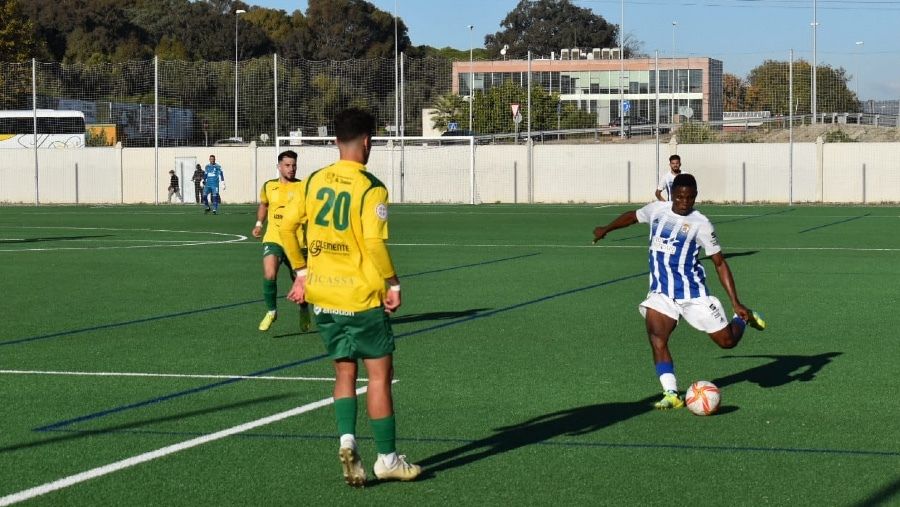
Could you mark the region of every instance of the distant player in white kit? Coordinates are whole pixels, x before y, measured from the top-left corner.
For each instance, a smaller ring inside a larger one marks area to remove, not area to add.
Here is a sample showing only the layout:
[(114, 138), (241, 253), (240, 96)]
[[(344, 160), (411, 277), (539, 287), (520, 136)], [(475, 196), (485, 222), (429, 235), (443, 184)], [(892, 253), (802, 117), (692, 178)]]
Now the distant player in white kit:
[[(670, 170), (665, 173), (661, 178), (655, 192), (656, 199), (660, 201), (672, 201), (672, 185), (675, 178), (678, 174), (681, 174), (681, 160), (679, 155), (675, 154), (669, 157), (669, 164)], [(665, 196), (662, 194), (665, 190)]]
[[(646, 300), (640, 304), (639, 310), (645, 319), (648, 336), (651, 344), (656, 371), (663, 389), (663, 398), (653, 406), (658, 409), (676, 409), (684, 406), (683, 398), (679, 393), (672, 359), (667, 343), (681, 316), (693, 327), (708, 334), (719, 347), (727, 349), (735, 347), (743, 336), (746, 325), (762, 330), (767, 326), (760, 314), (747, 308), (739, 301), (731, 271), (721, 250), (713, 225), (703, 214), (693, 209), (697, 194), (697, 182), (691, 174), (679, 174), (672, 179), (672, 202), (654, 201), (637, 210), (625, 212), (607, 225), (594, 228), (594, 242), (601, 240), (610, 232), (639, 222), (650, 224), (649, 275), (650, 288)], [(707, 290), (705, 271), (698, 258), (701, 245), (714, 264), (718, 277), (730, 300), (735, 313), (729, 322), (721, 302)]]

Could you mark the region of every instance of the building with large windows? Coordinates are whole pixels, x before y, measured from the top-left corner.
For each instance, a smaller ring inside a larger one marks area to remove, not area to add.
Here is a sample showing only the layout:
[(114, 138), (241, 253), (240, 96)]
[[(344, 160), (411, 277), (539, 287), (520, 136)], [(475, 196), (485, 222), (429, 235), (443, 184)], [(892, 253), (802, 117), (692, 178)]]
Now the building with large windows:
[[(626, 59), (621, 61), (615, 57), (617, 50), (596, 49), (587, 56), (564, 50), (565, 59), (556, 58), (531, 60), (532, 86), (539, 86), (551, 94), (558, 94), (562, 103), (574, 103), (578, 109), (596, 114), (598, 125), (606, 125), (618, 119), (620, 100), (628, 101), (626, 118), (655, 120), (657, 105), (657, 71), (659, 75), (659, 110), (661, 123), (677, 123), (690, 119), (702, 121), (717, 121), (722, 119), (723, 105), (723, 67), (721, 61), (705, 57), (695, 57), (667, 59)], [(472, 89), (484, 92), (509, 80), (523, 87), (527, 86), (529, 65), (528, 60), (503, 60), (497, 61), (453, 62), (452, 87), (454, 92), (464, 96), (470, 95)], [(577, 54), (579, 59), (570, 59)]]

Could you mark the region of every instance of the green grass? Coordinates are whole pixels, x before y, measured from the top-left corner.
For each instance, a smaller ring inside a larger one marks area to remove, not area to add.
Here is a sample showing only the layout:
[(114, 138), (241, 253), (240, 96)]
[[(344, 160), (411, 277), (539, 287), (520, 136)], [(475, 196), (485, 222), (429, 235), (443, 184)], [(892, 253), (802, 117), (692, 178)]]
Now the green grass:
[[(650, 409), (660, 390), (637, 305), (647, 292), (646, 225), (614, 232), (598, 246), (590, 247), (592, 227), (609, 221), (627, 206), (393, 206), (390, 247), (403, 282), (404, 305), (394, 320), (399, 449), (427, 469), (422, 480), (409, 484), (385, 483), (354, 491), (341, 481), (332, 408), (326, 407), (83, 482), (30, 500), (35, 505), (313, 505), (359, 504), (490, 505), (870, 505), (900, 501), (900, 406), (897, 402), (897, 362), (900, 352), (894, 323), (900, 292), (900, 208), (699, 206), (715, 223), (743, 302), (765, 313), (770, 328), (763, 333), (750, 330), (738, 348), (723, 351), (688, 325), (679, 326), (670, 342), (682, 390), (694, 379), (715, 381), (723, 391), (722, 413), (702, 419), (682, 410), (669, 413)], [(0, 370), (245, 375), (261, 372), (280, 377), (330, 377), (333, 373), (317, 334), (300, 334), (290, 305), (281, 299), (279, 319), (268, 334), (256, 331), (262, 308), (260, 246), (250, 236), (255, 208), (224, 205), (220, 216), (205, 216), (193, 207), (0, 207), (3, 317), (0, 321)], [(98, 376), (0, 373), (4, 417), (0, 423), (0, 497), (329, 397), (330, 381)], [(375, 449), (364, 416), (358, 426), (365, 463), (370, 468)], [(709, 288), (727, 301), (708, 260)], [(282, 272), (278, 292), (286, 293), (289, 278)]]

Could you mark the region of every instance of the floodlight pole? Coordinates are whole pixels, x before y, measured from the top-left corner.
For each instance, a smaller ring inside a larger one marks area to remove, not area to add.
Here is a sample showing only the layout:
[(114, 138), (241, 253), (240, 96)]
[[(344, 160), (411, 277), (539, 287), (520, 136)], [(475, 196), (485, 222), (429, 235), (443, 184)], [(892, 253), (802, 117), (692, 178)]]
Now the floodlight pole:
[(620, 34), (619, 38), (620, 60), (619, 89), (620, 90), (619, 111), (620, 135), (621, 139), (625, 137), (624, 99), (625, 95), (623, 82), (624, 74), (624, 11), (624, 0), (620, 0)]
[(467, 25), (470, 32), (470, 64), (469, 101), (469, 128), (470, 136), (473, 132), (473, 113), (474, 91), (474, 80), (473, 57), (473, 46), (472, 37), (474, 25)]
[(679, 22), (675, 21), (672, 21), (672, 61), (670, 81), (671, 82), (670, 91), (671, 96), (670, 101), (670, 123), (674, 125), (675, 121), (675, 87), (676, 81), (675, 77), (676, 69), (675, 57), (676, 51), (676, 28)]
[(817, 29), (818, 25), (817, 18), (817, 4), (816, 0), (813, 0), (813, 21), (811, 25), (813, 29), (813, 51), (811, 71), (811, 106), (812, 124), (817, 124), (817, 102), (816, 98), (817, 92), (816, 72), (817, 60)]
[(859, 93), (860, 73), (861, 65), (860, 67), (859, 57), (864, 45), (864, 41), (856, 41), (855, 44), (858, 49), (856, 61), (857, 72), (856, 81), (856, 90), (857, 100), (859, 101), (860, 105), (864, 112), (863, 102)]

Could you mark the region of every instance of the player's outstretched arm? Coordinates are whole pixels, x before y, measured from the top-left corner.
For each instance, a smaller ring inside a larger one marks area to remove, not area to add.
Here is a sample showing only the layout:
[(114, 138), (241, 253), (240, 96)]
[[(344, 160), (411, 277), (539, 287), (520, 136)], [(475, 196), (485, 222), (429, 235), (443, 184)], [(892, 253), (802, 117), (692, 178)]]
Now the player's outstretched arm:
[(747, 321), (751, 318), (748, 310), (740, 301), (738, 297), (732, 273), (728, 264), (722, 252), (718, 252), (710, 257), (715, 266), (718, 277), (722, 285), (729, 297), (735, 313), (742, 319)]
[(611, 231), (627, 227), (638, 222), (636, 211), (632, 210), (624, 213), (605, 226), (599, 226), (594, 229), (594, 235), (593, 244), (605, 237)]

